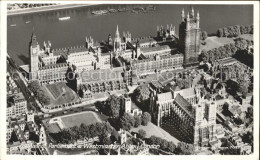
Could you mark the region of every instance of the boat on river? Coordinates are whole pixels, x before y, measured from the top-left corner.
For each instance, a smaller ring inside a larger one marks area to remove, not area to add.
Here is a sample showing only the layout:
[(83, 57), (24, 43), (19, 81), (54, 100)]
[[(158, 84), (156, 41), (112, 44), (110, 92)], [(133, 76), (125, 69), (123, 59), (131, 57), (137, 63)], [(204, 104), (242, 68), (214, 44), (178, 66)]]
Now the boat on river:
[(66, 17), (60, 17), (59, 19), (60, 21), (69, 20), (71, 18), (68, 16)]

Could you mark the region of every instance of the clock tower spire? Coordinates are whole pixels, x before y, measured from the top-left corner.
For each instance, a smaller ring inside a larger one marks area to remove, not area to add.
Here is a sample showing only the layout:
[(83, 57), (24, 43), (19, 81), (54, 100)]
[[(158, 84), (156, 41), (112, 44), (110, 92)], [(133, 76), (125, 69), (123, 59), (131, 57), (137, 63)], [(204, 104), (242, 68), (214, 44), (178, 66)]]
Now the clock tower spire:
[(37, 41), (36, 35), (34, 31), (34, 29), (31, 37), (30, 50), (30, 70), (29, 79), (32, 80), (36, 80), (38, 77), (39, 63), (39, 59), (38, 54), (39, 56), (40, 47)]

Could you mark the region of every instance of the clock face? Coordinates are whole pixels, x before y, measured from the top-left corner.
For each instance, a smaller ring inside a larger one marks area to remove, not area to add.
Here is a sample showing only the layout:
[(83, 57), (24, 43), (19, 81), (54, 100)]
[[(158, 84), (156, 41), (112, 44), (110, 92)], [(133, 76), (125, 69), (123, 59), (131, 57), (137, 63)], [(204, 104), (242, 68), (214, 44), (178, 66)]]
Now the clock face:
[(33, 54), (36, 54), (36, 49), (34, 49), (32, 50)]

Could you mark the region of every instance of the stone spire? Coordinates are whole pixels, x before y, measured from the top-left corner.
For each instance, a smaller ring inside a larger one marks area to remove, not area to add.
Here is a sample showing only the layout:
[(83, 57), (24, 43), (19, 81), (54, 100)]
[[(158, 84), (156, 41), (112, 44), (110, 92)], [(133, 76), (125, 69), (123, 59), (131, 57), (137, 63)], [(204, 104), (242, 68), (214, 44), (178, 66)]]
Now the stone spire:
[(187, 16), (187, 21), (191, 20), (190, 19), (190, 15), (188, 11)]
[(120, 37), (119, 33), (118, 24), (117, 26), (116, 33), (115, 34), (115, 38), (119, 38)]
[(194, 16), (194, 10), (192, 6), (191, 13), (192, 19)]
[(199, 11), (198, 9), (197, 15), (197, 19), (200, 19), (200, 16)]
[(182, 18), (182, 21), (184, 21), (185, 17), (184, 7), (182, 10), (182, 15), (181, 13)]

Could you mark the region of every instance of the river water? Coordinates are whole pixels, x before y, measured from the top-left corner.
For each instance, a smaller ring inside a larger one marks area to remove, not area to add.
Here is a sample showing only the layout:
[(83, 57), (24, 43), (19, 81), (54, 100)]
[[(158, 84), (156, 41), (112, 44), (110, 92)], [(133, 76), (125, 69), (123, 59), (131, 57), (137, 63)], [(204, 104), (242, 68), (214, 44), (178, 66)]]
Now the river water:
[[(110, 32), (113, 37), (118, 24), (119, 29), (121, 36), (123, 31), (130, 31), (133, 38), (144, 36), (156, 35), (156, 25), (163, 25), (172, 24), (176, 27), (176, 31), (178, 35), (178, 26), (181, 21), (181, 11), (183, 7), (186, 11), (190, 9), (191, 5), (155, 5), (157, 10), (146, 13), (119, 12), (106, 15), (96, 16), (90, 13), (95, 10), (116, 8), (117, 9), (127, 7), (136, 7), (141, 5), (126, 4), (118, 5), (113, 4), (109, 5), (99, 5), (53, 11), (49, 11), (37, 13), (33, 13), (20, 15), (8, 16), (7, 21), (7, 49), (9, 54), (15, 61), (18, 65), (29, 64), (29, 44), (31, 35), (34, 28), (39, 43), (43, 47), (43, 41), (51, 40), (53, 48), (62, 48), (80, 45), (84, 45), (86, 35), (87, 36), (92, 36), (96, 42), (97, 41), (107, 40), (107, 37)], [(195, 12), (199, 10), (201, 19), (200, 23), (201, 29), (206, 31), (209, 33), (215, 33), (218, 28), (220, 27), (239, 24), (242, 25), (253, 24), (253, 5), (193, 5)], [(72, 19), (65, 21), (59, 21), (58, 17), (70, 16)], [(9, 26), (16, 23), (15, 27)], [(32, 21), (29, 23), (24, 23), (28, 21)]]

